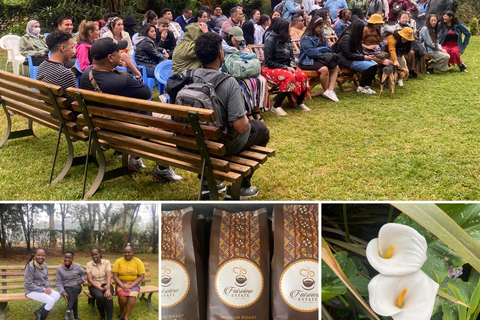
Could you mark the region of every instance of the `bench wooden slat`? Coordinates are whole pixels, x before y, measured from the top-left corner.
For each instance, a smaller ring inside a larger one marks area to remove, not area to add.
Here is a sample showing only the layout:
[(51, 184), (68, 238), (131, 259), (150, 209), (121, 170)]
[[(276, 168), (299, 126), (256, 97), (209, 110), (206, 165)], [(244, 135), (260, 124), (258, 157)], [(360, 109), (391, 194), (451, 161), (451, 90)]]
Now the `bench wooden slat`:
[[(193, 136), (193, 131), (190, 124), (187, 122), (183, 122), (159, 118), (137, 113), (120, 110), (115, 110), (114, 115), (113, 114), (115, 120), (127, 122), (142, 125), (147, 125), (153, 127), (175, 132), (191, 135)], [(222, 137), (222, 132), (217, 128), (210, 126), (201, 125), (203, 136), (208, 139), (217, 140)], [(105, 116), (104, 108), (96, 106), (87, 106), (90, 114), (96, 116)], [(86, 125), (83, 115), (79, 115), (77, 122)], [(75, 111), (80, 111), (80, 108), (77, 102), (73, 102), (72, 106)]]
[(248, 166), (254, 169), (255, 170), (259, 168), (260, 164), (258, 161), (253, 160), (244, 158), (237, 156), (227, 156), (229, 157), (225, 157), (225, 159), (230, 161), (236, 163), (243, 165)]
[(277, 154), (275, 154), (275, 149), (273, 149), (265, 147), (255, 145), (251, 147), (250, 146), (250, 150), (254, 150), (253, 151), (266, 154), (269, 157), (273, 157)]
[[(42, 93), (34, 89), (20, 85), (0, 79), (0, 87), (28, 96), (38, 99), (50, 104), (51, 102), (50, 98), (48, 94)], [(70, 108), (70, 103), (66, 98), (62, 97), (54, 97), (59, 107), (64, 108)]]
[[(132, 137), (124, 136), (120, 134), (100, 130), (97, 133), (98, 138), (118, 146), (128, 146), (127, 149), (133, 149), (137, 148), (149, 153), (172, 157), (174, 159), (191, 162), (197, 166), (201, 166), (202, 162), (200, 155), (191, 153), (171, 147), (147, 141)], [(228, 161), (212, 158), (211, 160), (213, 168), (227, 173), (230, 169)], [(88, 132), (88, 128), (84, 128), (84, 133)], [(120, 150), (115, 147), (114, 149), (120, 151)]]
[[(118, 121), (95, 117), (92, 120), (93, 125), (100, 128), (120, 132), (126, 134), (137, 135), (141, 134), (142, 137), (146, 138), (170, 143), (198, 151), (198, 147), (194, 138), (185, 136), (175, 135), (171, 132), (166, 131), (150, 127), (142, 126)], [(212, 142), (207, 143), (208, 152), (215, 155), (221, 156), (225, 154), (225, 148), (223, 144)]]
[(263, 164), (264, 163), (267, 161), (267, 155), (263, 154), (248, 150), (247, 150), (237, 154), (240, 156), (247, 158), (253, 159)]
[(0, 78), (3, 79), (8, 80), (12, 82), (24, 85), (28, 87), (32, 87), (41, 91), (46, 92), (47, 88), (50, 88), (55, 95), (61, 96), (64, 90), (59, 86), (40, 81), (21, 76), (16, 75), (12, 73), (0, 70)]
[(53, 116), (49, 114), (47, 114), (48, 116), (48, 120), (45, 120), (43, 116), (39, 117), (32, 115), (26, 111), (16, 107), (18, 106), (14, 106), (7, 104), (7, 108), (21, 116), (25, 118), (30, 119), (35, 122), (39, 123), (42, 125), (54, 130), (59, 130), (59, 125), (57, 120), (56, 123), (52, 120)]
[[(40, 109), (53, 115), (55, 115), (55, 111), (52, 105), (42, 100), (37, 99), (3, 88), (0, 87), (0, 94), (5, 98), (7, 97), (13, 100), (24, 103), (33, 107)], [(72, 111), (65, 109), (59, 109), (64, 119), (72, 120), (75, 117)]]
[(130, 109), (151, 112), (167, 114), (178, 117), (188, 119), (188, 111), (193, 111), (198, 114), (200, 121), (211, 122), (215, 122), (215, 114), (213, 110), (210, 110), (170, 104), (161, 103), (153, 101), (148, 101), (113, 95), (91, 91), (74, 88), (68, 88), (67, 92), (69, 95), (74, 97), (76, 92), (81, 93), (83, 99), (87, 101), (104, 103), (107, 100), (109, 104), (126, 109)]

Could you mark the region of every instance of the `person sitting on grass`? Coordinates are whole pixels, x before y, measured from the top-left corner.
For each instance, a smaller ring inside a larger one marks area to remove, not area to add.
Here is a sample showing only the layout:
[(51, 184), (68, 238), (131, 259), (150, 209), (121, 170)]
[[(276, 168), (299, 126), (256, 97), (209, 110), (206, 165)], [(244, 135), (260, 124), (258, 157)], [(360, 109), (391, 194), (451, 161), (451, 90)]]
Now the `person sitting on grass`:
[(101, 250), (97, 247), (91, 248), (91, 253), (92, 261), (87, 262), (86, 270), (89, 286), (88, 288), (91, 296), (95, 298), (98, 311), (102, 320), (105, 320), (105, 313), (106, 315), (106, 320), (112, 320), (114, 307), (113, 302), (114, 289), (111, 283), (112, 278), (110, 261), (103, 259)]
[(45, 261), (46, 257), (45, 249), (38, 248), (28, 261), (23, 271), (24, 273), (24, 280), (25, 284), (24, 286), (25, 296), (30, 299), (44, 303), (41, 307), (34, 312), (35, 320), (43, 320), (47, 319), (48, 315), (55, 303), (59, 300), (60, 296), (58, 292), (52, 290), (48, 275), (48, 267)]
[(67, 302), (67, 310), (64, 315), (64, 320), (68, 320), (72, 319), (76, 320), (80, 320), (78, 316), (78, 296), (82, 291), (82, 286), (86, 278), (86, 273), (80, 264), (74, 262), (74, 252), (70, 251), (66, 251), (64, 255), (64, 262), (57, 267), (55, 281), (57, 289), (61, 297), (63, 297)]
[(124, 246), (123, 253), (124, 257), (117, 260), (115, 262), (112, 269), (114, 278), (116, 285), (116, 291), (118, 296), (118, 300), (120, 308), (120, 319), (129, 320), (130, 314), (135, 306), (136, 300), (140, 292), (140, 287), (145, 275), (145, 268), (143, 262), (134, 256), (134, 248), (129, 242)]
[(311, 111), (308, 107), (303, 104), (304, 99), (309, 89), (308, 77), (300, 69), (296, 69), (295, 65), (294, 48), (290, 38), (289, 29), (290, 24), (288, 20), (281, 18), (275, 18), (272, 23), (270, 36), (265, 40), (264, 51), (264, 59), (262, 67), (262, 74), (269, 82), (279, 86), (279, 91), (276, 96), (272, 111), (279, 116), (286, 116), (287, 114), (281, 106), (284, 99), (288, 94), (292, 92), (296, 94), (296, 108), (305, 111)]
[(327, 40), (323, 35), (322, 29), (325, 24), (325, 20), (322, 18), (317, 18), (316, 20), (309, 23), (305, 32), (301, 39), (300, 52), (298, 59), (300, 69), (305, 70), (316, 70), (320, 75), (320, 79), (323, 91), (322, 96), (337, 103), (339, 100), (334, 90), (335, 85), (339, 69), (337, 62), (327, 66), (325, 61), (320, 58), (326, 53), (331, 53), (332, 50)]
[[(148, 86), (137, 79), (132, 75), (117, 71), (115, 67), (120, 65), (121, 55), (119, 51), (125, 49), (128, 45), (126, 41), (115, 42), (112, 38), (102, 38), (94, 42), (91, 49), (91, 53), (93, 60), (93, 66), (86, 69), (81, 78), (81, 87), (86, 90), (97, 91), (122, 96), (146, 100), (150, 98), (152, 94)], [(150, 174), (157, 180), (164, 182), (174, 182), (182, 179), (182, 176), (176, 175), (171, 166), (167, 168), (157, 164)], [(147, 169), (140, 158), (131, 156), (128, 162), (128, 168), (133, 171), (139, 171)], [(130, 111), (137, 112), (135, 109)], [(89, 80), (91, 76), (93, 81)]]
[(20, 38), (19, 46), (20, 54), (24, 56), (31, 56), (33, 66), (38, 66), (44, 61), (48, 59), (48, 47), (46, 43), (46, 37), (40, 34), (41, 29), (39, 22), (35, 20), (32, 20), (27, 23), (26, 34)]
[(461, 72), (466, 72), (466, 64), (462, 62), (461, 57), (469, 43), (471, 32), (460, 22), (453, 12), (449, 10), (444, 13), (439, 28), (439, 43), (447, 52), (450, 55), (449, 64), (454, 64), (458, 66)]
[(41, 63), (37, 71), (37, 80), (44, 81), (53, 84), (61, 86), (63, 90), (63, 96), (72, 101), (76, 100), (72, 97), (68, 96), (66, 89), (70, 87), (77, 87), (77, 82), (75, 76), (72, 71), (64, 66), (64, 63), (69, 61), (74, 56), (75, 52), (71, 33), (64, 32), (59, 30), (54, 30), (47, 38), (46, 42), (51, 53), (51, 57), (47, 60)]

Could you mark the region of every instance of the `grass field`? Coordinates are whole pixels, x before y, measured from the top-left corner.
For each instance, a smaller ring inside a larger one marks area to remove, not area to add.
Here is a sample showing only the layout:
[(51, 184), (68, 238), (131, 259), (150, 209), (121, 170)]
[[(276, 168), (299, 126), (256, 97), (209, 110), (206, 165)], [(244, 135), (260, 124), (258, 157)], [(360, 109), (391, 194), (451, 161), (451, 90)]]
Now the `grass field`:
[[(8, 303), (9, 309), (6, 315), (6, 319), (33, 319), (33, 312), (41, 306), (41, 303), (34, 301), (16, 301)], [(134, 320), (157, 319), (159, 318), (158, 312), (153, 312), (144, 301), (138, 300), (131, 314), (130, 319)], [(158, 255), (148, 254), (136, 254), (136, 257), (149, 264), (149, 274), (150, 272), (152, 281), (146, 284), (158, 286)], [(97, 320), (99, 319), (97, 310), (97, 317), (93, 317), (90, 306), (88, 304), (88, 298), (84, 296), (79, 298), (78, 311), (79, 309), (79, 317), (83, 320)], [(28, 254), (21, 255), (17, 253), (15, 256), (11, 256), (7, 259), (0, 258), (0, 265), (24, 265), (29, 258)], [(66, 300), (60, 299), (55, 305), (49, 315), (49, 319), (62, 319), (66, 309)], [(56, 253), (52, 253), (47, 250), (47, 257), (46, 261), (50, 270), (55, 270), (57, 266), (63, 262), (63, 255)], [(91, 258), (89, 252), (77, 252), (75, 255), (75, 262), (84, 266)], [(103, 258), (109, 260), (113, 264), (115, 260), (122, 257), (121, 254), (103, 254)], [(159, 295), (154, 293), (152, 296), (152, 304), (158, 311), (159, 307)], [(118, 304), (117, 298), (114, 298), (114, 319), (119, 315), (120, 311)], [(23, 292), (23, 290), (11, 291), (14, 292)], [(85, 286), (84, 290), (87, 290)]]
[[(480, 37), (473, 37), (462, 59), (468, 64), (468, 73), (460, 73), (456, 67), (446, 73), (438, 72), (433, 75), (420, 75), (419, 79), (410, 79), (403, 88), (397, 87), (395, 101), (388, 94), (368, 96), (354, 92), (342, 93), (336, 88), (340, 103), (334, 103), (319, 97), (304, 102), (313, 110), (307, 113), (287, 108), (288, 117), (279, 117), (270, 112), (263, 115), (271, 133), (270, 147), (276, 149), (277, 156), (268, 160), (255, 174), (252, 181), (261, 190), (256, 200), (480, 200), (480, 125)], [(77, 200), (81, 193), (82, 167), (73, 168), (64, 180), (53, 186), (47, 183), (56, 137), (55, 132), (36, 125), (35, 129), (38, 139), (31, 137), (8, 141), (0, 151), (0, 200)], [(146, 173), (133, 175), (133, 179), (125, 177), (106, 182), (90, 200), (195, 200), (199, 181), (194, 173), (176, 170), (185, 179), (175, 184), (167, 185), (156, 183)], [(76, 142), (76, 148), (79, 154), (86, 153), (86, 143)], [(5, 117), (2, 112), (0, 119), (0, 132), (5, 132)], [(111, 164), (120, 162), (109, 151), (107, 160)], [(88, 181), (92, 183), (96, 169), (92, 167)], [(63, 163), (67, 153), (64, 147), (59, 163)], [(26, 121), (15, 119), (15, 124), (20, 123), (24, 128)], [(5, 56), (2, 51), (0, 66), (4, 66)], [(153, 168), (153, 162), (146, 162), (149, 169)]]

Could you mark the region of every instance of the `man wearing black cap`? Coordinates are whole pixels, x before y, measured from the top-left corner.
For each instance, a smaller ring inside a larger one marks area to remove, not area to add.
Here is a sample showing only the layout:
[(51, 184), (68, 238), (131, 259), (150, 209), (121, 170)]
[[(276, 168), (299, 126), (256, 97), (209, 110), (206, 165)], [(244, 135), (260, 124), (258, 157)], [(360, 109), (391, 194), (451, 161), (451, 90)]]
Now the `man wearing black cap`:
[[(126, 49), (128, 44), (126, 40), (117, 41), (108, 37), (102, 38), (94, 42), (91, 48), (91, 53), (93, 60), (93, 65), (85, 70), (81, 79), (81, 88), (84, 89), (122, 96), (148, 100), (152, 94), (148, 86), (143, 83), (130, 74), (124, 74), (119, 72), (114, 68), (120, 65), (120, 50)], [(165, 168), (157, 164), (150, 174), (157, 180), (174, 182), (182, 179), (182, 177), (175, 174), (171, 167)], [(136, 171), (142, 170), (147, 168), (139, 157), (130, 157), (128, 165), (131, 170)]]

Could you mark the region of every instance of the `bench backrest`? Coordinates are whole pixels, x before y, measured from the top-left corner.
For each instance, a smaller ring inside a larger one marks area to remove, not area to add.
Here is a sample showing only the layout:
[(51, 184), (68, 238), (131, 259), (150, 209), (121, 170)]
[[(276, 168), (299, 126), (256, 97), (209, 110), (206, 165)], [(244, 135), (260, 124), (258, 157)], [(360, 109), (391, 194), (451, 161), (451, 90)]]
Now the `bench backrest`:
[[(0, 266), (0, 294), (4, 294), (8, 293), (8, 290), (19, 290), (24, 289), (24, 285), (23, 270), (25, 266), (17, 265), (10, 266)], [(52, 286), (55, 286), (55, 281), (56, 269), (58, 265), (53, 266), (49, 266), (49, 280)], [(142, 281), (142, 285), (147, 282), (151, 282), (151, 275), (152, 274), (148, 273), (149, 269), (149, 263), (145, 261), (144, 265), (146, 271), (144, 280)], [(84, 282), (84, 286), (89, 286), (88, 281)], [(112, 277), (112, 284), (114, 284), (113, 275)], [(86, 265), (81, 267), (84, 267), (82, 268), (86, 269)]]
[(17, 75), (4, 71), (0, 71), (0, 97), (4, 102), (7, 109), (28, 119), (55, 130), (58, 130), (60, 126), (59, 115), (64, 121), (69, 134), (79, 139), (85, 140), (86, 138), (81, 129), (75, 124), (75, 114), (72, 109), (68, 100), (62, 96), (63, 92), (61, 87), (44, 82)]

